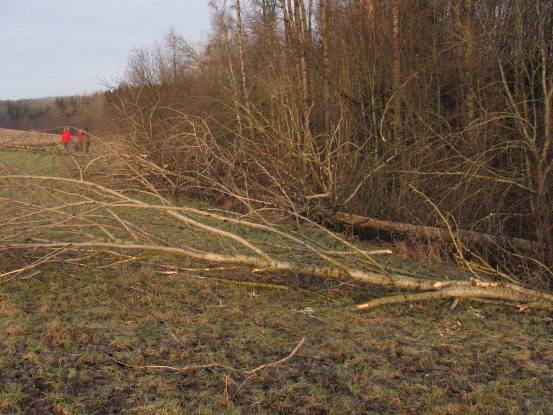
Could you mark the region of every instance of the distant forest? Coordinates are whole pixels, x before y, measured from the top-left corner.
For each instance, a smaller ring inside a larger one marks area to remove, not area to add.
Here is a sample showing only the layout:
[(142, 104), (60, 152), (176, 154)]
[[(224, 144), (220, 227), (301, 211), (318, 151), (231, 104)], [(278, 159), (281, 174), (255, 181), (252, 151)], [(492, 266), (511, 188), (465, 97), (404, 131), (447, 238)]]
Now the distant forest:
[(12, 100), (0, 101), (0, 128), (48, 131), (59, 131), (65, 124), (90, 130), (102, 131), (108, 128), (110, 116), (110, 101), (111, 93), (107, 91), (84, 96), (57, 97), (33, 99)]

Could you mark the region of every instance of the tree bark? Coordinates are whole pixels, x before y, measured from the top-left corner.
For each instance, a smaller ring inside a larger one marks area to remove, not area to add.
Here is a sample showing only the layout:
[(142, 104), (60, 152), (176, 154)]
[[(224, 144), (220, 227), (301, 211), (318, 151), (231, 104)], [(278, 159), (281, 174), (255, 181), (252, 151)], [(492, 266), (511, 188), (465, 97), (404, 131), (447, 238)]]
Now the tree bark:
[[(393, 222), (356, 215), (342, 212), (338, 212), (330, 219), (341, 225), (352, 226), (359, 229), (368, 228), (380, 231), (395, 233), (406, 233), (414, 236), (434, 239), (449, 240), (451, 236), (447, 229), (435, 227)], [(537, 247), (536, 242), (518, 238), (513, 238), (500, 235), (492, 235), (468, 230), (456, 229), (455, 236), (463, 240), (468, 242), (490, 244), (510, 244), (526, 250), (531, 250)]]
[(241, 9), (240, 0), (236, 0), (236, 15), (237, 21), (238, 39), (240, 59), (240, 67), (241, 75), (242, 91), (244, 102), (245, 107), (248, 108), (248, 93), (246, 71), (245, 61), (244, 42), (243, 29), (241, 15)]
[(325, 131), (329, 133), (330, 127), (330, 95), (329, 72), (329, 25), (328, 4), (328, 0), (320, 0), (321, 37), (323, 52), (323, 83), (324, 127)]
[(296, 38), (299, 46), (298, 52), (300, 64), (302, 99), (303, 119), (306, 128), (309, 124), (309, 90), (308, 73), (306, 56), (307, 44), (306, 21), (305, 23), (303, 0), (294, 0), (294, 18), (296, 34)]
[(394, 119), (393, 124), (393, 132), (396, 145), (398, 145), (400, 141), (401, 111), (400, 91), (401, 77), (401, 68), (400, 33), (399, 14), (400, 0), (392, 0), (392, 39), (393, 61), (393, 91), (394, 95), (393, 104)]
[(475, 56), (476, 45), (475, 44), (475, 36), (473, 26), (473, 0), (465, 0), (464, 5), (464, 24), (463, 22), (465, 42), (466, 42), (464, 60), (464, 67), (466, 83), (466, 109), (467, 125), (473, 122), (475, 117), (475, 103), (474, 88)]
[(367, 14), (367, 21), (369, 25), (372, 25), (373, 24), (374, 14), (374, 0), (364, 0)]
[(473, 0), (458, 0), (454, 7), (455, 24), (456, 30), (463, 41), (463, 47), (460, 53), (460, 59), (459, 70), (462, 90), (461, 94), (462, 104), (465, 116), (465, 126), (474, 121), (475, 113), (475, 100), (473, 88), (473, 81), (475, 69), (475, 52), (476, 48), (472, 17), (473, 13)]

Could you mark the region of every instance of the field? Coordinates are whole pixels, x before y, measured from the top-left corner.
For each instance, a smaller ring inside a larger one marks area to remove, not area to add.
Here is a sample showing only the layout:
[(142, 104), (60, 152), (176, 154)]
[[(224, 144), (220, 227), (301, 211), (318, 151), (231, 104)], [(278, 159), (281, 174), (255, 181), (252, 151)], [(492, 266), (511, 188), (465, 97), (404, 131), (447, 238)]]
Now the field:
[(57, 143), (61, 140), (58, 135), (54, 134), (45, 133), (37, 131), (27, 131), (15, 130), (0, 128), (0, 144), (24, 146), (29, 145), (48, 145)]
[[(250, 276), (228, 269), (219, 274), (186, 271), (167, 272), (159, 258), (150, 256), (108, 267), (59, 264), (52, 263), (36, 272), (0, 279), (0, 414), (236, 414), (243, 413), (284, 414), (553, 414), (553, 320), (548, 313), (519, 314), (506, 306), (465, 301), (452, 309), (450, 301), (383, 307), (365, 313), (351, 312), (351, 306), (383, 293), (349, 281), (333, 282), (293, 275), (272, 276), (271, 285), (247, 284)], [(72, 159), (66, 154), (34, 153), (19, 150), (0, 152), (0, 170), (20, 173), (67, 176), (76, 174)], [(387, 260), (406, 269), (442, 270), (395, 255)], [(10, 267), (10, 256), (0, 256), (0, 272)], [(155, 226), (152, 218), (143, 219)]]

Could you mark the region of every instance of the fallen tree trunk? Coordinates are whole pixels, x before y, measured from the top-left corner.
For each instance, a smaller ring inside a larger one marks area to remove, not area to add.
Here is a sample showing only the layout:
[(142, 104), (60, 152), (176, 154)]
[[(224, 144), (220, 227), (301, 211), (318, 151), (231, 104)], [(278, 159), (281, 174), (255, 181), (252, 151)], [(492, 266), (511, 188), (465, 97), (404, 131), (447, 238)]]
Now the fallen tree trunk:
[[(0, 176), (0, 186), (6, 196), (0, 196), (0, 252), (22, 250), (36, 253), (46, 249), (46, 255), (32, 263), (3, 275), (10, 276), (21, 273), (53, 260), (51, 256), (92, 250), (93, 252), (140, 251), (146, 253), (175, 255), (200, 264), (230, 264), (243, 267), (254, 275), (260, 273), (286, 273), (310, 275), (333, 280), (352, 280), (371, 286), (404, 291), (392, 297), (375, 300), (359, 307), (360, 310), (384, 304), (445, 298), (481, 298), (507, 301), (522, 308), (553, 309), (553, 294), (528, 288), (513, 283), (478, 280), (436, 280), (414, 277), (388, 272), (372, 258), (371, 253), (362, 250), (327, 230), (327, 234), (342, 245), (341, 254), (350, 250), (358, 254), (353, 258), (349, 255), (329, 256), (328, 247), (267, 223), (252, 222), (240, 217), (227, 216), (192, 207), (156, 204), (162, 197), (149, 192), (150, 202), (138, 199), (122, 192), (93, 182), (60, 177), (17, 175)], [(287, 246), (283, 252), (271, 243), (278, 238)], [(257, 244), (264, 241), (269, 250), (261, 249)], [(153, 216), (158, 220), (152, 224)], [(247, 228), (257, 232), (246, 232)]]
[[(341, 225), (351, 226), (358, 229), (372, 229), (377, 231), (381, 231), (395, 233), (406, 233), (418, 237), (422, 237), (432, 239), (451, 240), (451, 235), (447, 229), (443, 228), (402, 223), (393, 222), (384, 220), (371, 218), (354, 214), (342, 212), (338, 212), (332, 217), (332, 221)], [(456, 237), (463, 241), (482, 244), (503, 245), (510, 245), (527, 251), (536, 248), (536, 242), (519, 238), (508, 237), (501, 235), (494, 235), (467, 230), (459, 229), (454, 230)]]
[(212, 263), (233, 264), (249, 267), (253, 272), (288, 272), (314, 276), (331, 279), (350, 279), (370, 285), (386, 288), (408, 290), (416, 293), (403, 293), (395, 296), (379, 298), (357, 306), (356, 310), (364, 310), (382, 305), (447, 298), (472, 298), (499, 299), (517, 304), (520, 309), (536, 309), (553, 310), (553, 295), (543, 292), (525, 288), (516, 284), (473, 280), (445, 280), (439, 281), (421, 278), (416, 278), (398, 274), (387, 274), (346, 267), (335, 267), (331, 265), (313, 266), (251, 255), (229, 255), (210, 252), (204, 252), (186, 248), (116, 242), (85, 242), (79, 243), (49, 242), (51, 243), (11, 244), (7, 248), (20, 250), (43, 248), (60, 250), (91, 248), (112, 248), (126, 250), (150, 251), (173, 254), (180, 256)]

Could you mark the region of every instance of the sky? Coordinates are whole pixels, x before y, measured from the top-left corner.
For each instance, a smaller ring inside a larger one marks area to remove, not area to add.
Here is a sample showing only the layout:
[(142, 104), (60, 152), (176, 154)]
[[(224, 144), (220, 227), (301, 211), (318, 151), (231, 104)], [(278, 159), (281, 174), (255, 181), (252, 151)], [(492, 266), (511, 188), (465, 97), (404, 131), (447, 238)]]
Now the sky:
[(115, 84), (123, 74), (128, 57), (134, 47), (149, 47), (160, 41), (171, 28), (196, 45), (206, 38), (210, 27), (208, 0), (0, 0), (0, 100), (73, 95), (93, 92)]

